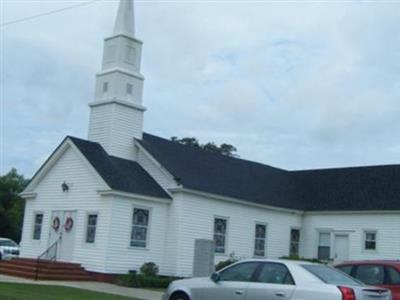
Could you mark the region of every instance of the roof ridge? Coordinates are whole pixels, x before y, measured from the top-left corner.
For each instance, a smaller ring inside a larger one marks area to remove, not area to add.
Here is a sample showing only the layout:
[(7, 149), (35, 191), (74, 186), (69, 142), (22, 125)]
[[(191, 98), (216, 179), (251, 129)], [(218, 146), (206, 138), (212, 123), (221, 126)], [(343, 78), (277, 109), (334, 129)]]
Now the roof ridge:
[[(163, 137), (158, 136), (145, 132), (143, 134), (163, 141), (167, 143), (174, 143), (174, 145), (178, 145), (183, 148), (189, 148), (194, 150), (195, 151), (201, 152), (211, 156), (219, 157), (224, 159), (231, 160), (240, 161), (253, 164), (278, 170), (279, 171), (289, 172), (288, 170), (281, 168), (273, 166), (260, 162), (247, 159), (246, 159), (239, 157), (230, 156), (210, 151), (203, 149), (203, 148), (190, 145), (186, 145), (178, 142), (177, 141), (173, 141)], [(140, 140), (145, 142), (145, 140), (144, 139)]]
[(295, 170), (291, 170), (288, 172), (293, 173), (307, 172), (320, 171), (333, 171), (342, 170), (369, 169), (376, 168), (395, 167), (400, 167), (400, 164), (384, 164), (380, 165), (369, 165), (357, 166), (339, 167), (335, 167), (319, 168), (311, 169)]
[(68, 135), (64, 138), (68, 138), (82, 141), (87, 142), (99, 144), (96, 142), (85, 139), (69, 135)]
[(111, 158), (121, 160), (130, 162), (135, 163), (137, 163), (137, 161), (128, 159), (126, 158), (124, 158), (112, 155), (107, 155)]

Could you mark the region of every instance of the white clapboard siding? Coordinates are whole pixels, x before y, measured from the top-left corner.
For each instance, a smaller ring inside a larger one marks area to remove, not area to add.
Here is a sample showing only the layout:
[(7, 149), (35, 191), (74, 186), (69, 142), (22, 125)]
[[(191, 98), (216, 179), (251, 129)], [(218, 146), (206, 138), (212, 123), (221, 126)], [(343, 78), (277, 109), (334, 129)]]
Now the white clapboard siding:
[[(318, 241), (319, 231), (330, 231), (339, 233), (342, 232), (349, 234), (349, 259), (353, 260), (364, 259), (400, 259), (400, 217), (399, 213), (387, 214), (366, 213), (361, 214), (357, 213), (348, 214), (344, 213), (332, 214), (321, 213), (320, 215), (306, 214), (304, 218), (303, 233), (303, 255), (308, 258), (313, 258), (317, 257)], [(377, 250), (373, 251), (363, 250), (364, 230), (377, 230)]]
[(134, 138), (141, 138), (142, 134), (143, 112), (134, 108), (115, 103), (109, 103), (104, 105), (92, 106), (91, 110), (88, 139), (97, 142), (101, 144), (107, 152), (108, 154), (132, 160), (135, 158), (135, 149), (133, 145)]
[(174, 201), (180, 201), (177, 221), (178, 225), (177, 274), (181, 276), (191, 276), (192, 269), (195, 239), (213, 239), (214, 217), (218, 216), (228, 218), (227, 248), (226, 255), (220, 255), (216, 256), (216, 262), (228, 259), (230, 253), (234, 253), (236, 257), (245, 258), (252, 258), (253, 256), (255, 233), (255, 223), (259, 222), (267, 224), (266, 256), (269, 258), (277, 258), (289, 255), (289, 249), (290, 231), (292, 227), (301, 227), (302, 223), (302, 215), (289, 212), (272, 211), (266, 208), (254, 207), (250, 205), (245, 205), (197, 196), (185, 193), (180, 196), (174, 197)]
[(184, 275), (178, 273), (178, 269), (177, 267), (182, 257), (180, 251), (178, 244), (180, 240), (180, 231), (181, 227), (188, 225), (181, 223), (182, 219), (182, 193), (174, 193), (173, 196), (173, 200), (169, 207), (168, 211), (167, 230), (167, 237), (165, 241), (164, 248), (164, 269), (165, 273), (164, 275), (180, 276)]
[[(105, 264), (107, 273), (126, 273), (130, 270), (134, 270), (139, 271), (140, 266), (147, 262), (155, 262), (160, 268), (160, 273), (164, 274), (164, 246), (166, 241), (168, 209), (169, 201), (164, 203), (160, 202), (148, 201), (131, 199), (119, 197), (114, 197), (112, 201), (111, 212), (111, 222), (109, 230), (107, 253)], [(133, 211), (135, 207), (140, 208), (145, 208), (150, 210), (150, 222), (148, 230), (148, 243), (147, 248), (138, 248), (130, 247), (130, 243), (132, 224)]]
[(91, 108), (90, 113), (88, 139), (92, 141), (100, 143), (103, 147), (106, 151), (109, 148), (111, 140), (111, 129), (112, 119), (113, 115), (110, 112), (110, 105), (103, 105), (101, 106), (96, 106)]
[(137, 162), (156, 180), (158, 184), (164, 188), (164, 189), (168, 189), (177, 187), (176, 183), (172, 177), (172, 175), (168, 173), (164, 168), (159, 165), (154, 160), (149, 157), (149, 154), (145, 153), (142, 149), (138, 148), (140, 149), (137, 152)]
[[(25, 216), (21, 246), (21, 256), (34, 258), (41, 254), (49, 245), (49, 232), (52, 222), (51, 217), (52, 211), (63, 210), (76, 210), (77, 214), (74, 224), (75, 236), (73, 256), (73, 262), (81, 263), (88, 270), (101, 272), (104, 271), (104, 265), (105, 253), (108, 246), (108, 229), (110, 225), (110, 201), (102, 201), (100, 197), (96, 191), (103, 187), (96, 177), (83, 160), (80, 154), (74, 148), (69, 148), (64, 153), (39, 183), (33, 192), (37, 193), (37, 198), (26, 200)], [(88, 246), (85, 242), (86, 218), (88, 212), (97, 212), (99, 215), (96, 236), (96, 243)], [(44, 216), (41, 239), (38, 241), (32, 239), (33, 233), (33, 218), (35, 211), (43, 212)], [(63, 192), (60, 185), (65, 181), (69, 186), (69, 192)]]

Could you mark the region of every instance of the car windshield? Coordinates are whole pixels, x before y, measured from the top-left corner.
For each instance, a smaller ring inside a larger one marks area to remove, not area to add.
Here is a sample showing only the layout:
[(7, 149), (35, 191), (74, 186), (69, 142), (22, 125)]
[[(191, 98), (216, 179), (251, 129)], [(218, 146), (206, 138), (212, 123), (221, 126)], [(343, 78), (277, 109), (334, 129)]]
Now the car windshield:
[(14, 242), (11, 240), (0, 240), (0, 246), (13, 247), (17, 247), (18, 245)]
[(360, 282), (343, 273), (342, 272), (330, 267), (322, 265), (302, 265), (302, 267), (320, 279), (324, 282), (328, 284), (341, 285), (362, 286), (364, 285)]

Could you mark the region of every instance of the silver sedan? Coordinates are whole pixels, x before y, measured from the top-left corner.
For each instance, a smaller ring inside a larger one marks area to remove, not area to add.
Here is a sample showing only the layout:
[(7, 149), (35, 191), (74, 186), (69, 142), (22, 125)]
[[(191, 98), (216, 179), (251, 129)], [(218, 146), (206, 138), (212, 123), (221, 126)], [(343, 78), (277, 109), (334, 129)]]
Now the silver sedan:
[(19, 249), (19, 245), (10, 239), (6, 238), (1, 238), (0, 236), (0, 260), (5, 259), (10, 259), (16, 257), (20, 256), (19, 255), (20, 250)]
[(365, 300), (369, 299), (380, 300), (393, 300), (390, 291), (381, 288), (369, 287), (341, 272), (328, 266), (299, 261), (273, 260), (244, 260), (213, 274), (208, 278), (197, 278), (180, 280), (172, 282), (162, 300)]

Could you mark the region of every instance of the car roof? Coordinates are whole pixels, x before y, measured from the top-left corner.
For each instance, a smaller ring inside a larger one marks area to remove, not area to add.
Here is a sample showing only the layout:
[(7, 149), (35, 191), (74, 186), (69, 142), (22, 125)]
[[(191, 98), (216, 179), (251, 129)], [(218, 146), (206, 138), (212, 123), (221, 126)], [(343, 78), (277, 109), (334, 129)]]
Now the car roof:
[(1, 238), (0, 236), (0, 240), (12, 240), (8, 238)]
[(400, 265), (400, 260), (362, 260), (358, 261), (348, 261), (334, 265), (336, 266), (340, 266), (357, 265), (366, 265), (370, 264), (393, 265)]
[(259, 258), (261, 259), (254, 258), (256, 259), (249, 259), (239, 261), (241, 262), (249, 262), (253, 261), (260, 262), (282, 263), (286, 264), (287, 265), (310, 265), (317, 264), (312, 262), (299, 260), (281, 259), (267, 259)]

